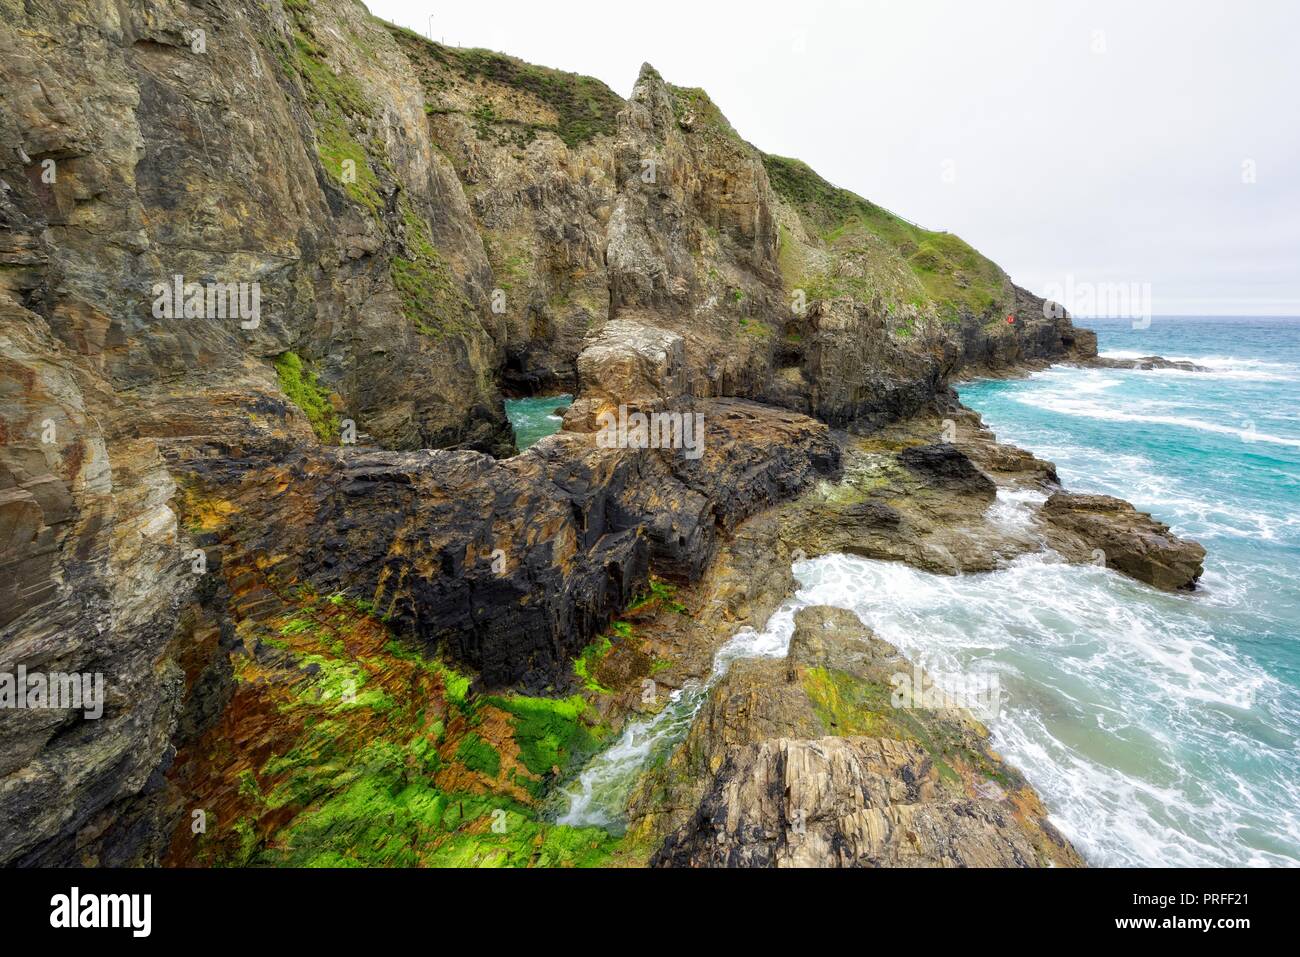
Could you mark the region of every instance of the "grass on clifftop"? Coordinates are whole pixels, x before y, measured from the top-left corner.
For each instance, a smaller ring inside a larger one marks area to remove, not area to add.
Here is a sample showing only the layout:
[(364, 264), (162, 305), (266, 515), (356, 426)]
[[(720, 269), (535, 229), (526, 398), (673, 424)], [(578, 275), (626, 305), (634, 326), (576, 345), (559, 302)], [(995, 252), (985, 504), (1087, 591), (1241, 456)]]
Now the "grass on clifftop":
[(681, 87), (670, 84), (665, 84), (672, 96), (674, 114), (679, 123), (689, 119), (691, 131), (713, 130), (726, 138), (739, 142), (743, 142), (737, 132), (721, 111), (702, 88)]
[[(834, 251), (870, 254), (870, 239), (878, 240), (900, 257), (944, 318), (957, 320), (963, 312), (981, 317), (1011, 298), (1010, 282), (1000, 268), (959, 238), (949, 233), (925, 230), (847, 190), (835, 187), (799, 160), (763, 154), (763, 161), (774, 189), (798, 210), (810, 235), (816, 236)], [(853, 289), (836, 289), (831, 282), (831, 294), (853, 294)]]
[(333, 404), (330, 391), (320, 385), (316, 374), (305, 367), (300, 357), (294, 352), (288, 351), (276, 358), (274, 364), (282, 391), (307, 417), (315, 433), (322, 442), (331, 442), (339, 435), (339, 420)]
[(511, 56), (480, 48), (454, 48), (431, 41), (408, 29), (384, 23), (411, 56), (431, 58), (471, 83), (480, 80), (497, 84), (526, 93), (554, 112), (558, 119), (555, 125), (536, 124), (533, 128), (554, 131), (571, 149), (599, 135), (612, 135), (617, 129), (617, 114), (624, 106), (623, 100), (603, 83), (595, 78), (530, 64)]

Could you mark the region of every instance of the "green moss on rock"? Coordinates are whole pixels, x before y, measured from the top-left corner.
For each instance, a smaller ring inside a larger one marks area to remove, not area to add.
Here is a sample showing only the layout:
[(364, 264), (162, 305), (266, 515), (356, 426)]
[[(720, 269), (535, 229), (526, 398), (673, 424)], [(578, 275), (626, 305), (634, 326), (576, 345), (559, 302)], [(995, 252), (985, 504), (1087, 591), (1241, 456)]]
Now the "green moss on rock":
[(517, 696), (487, 699), (494, 705), (512, 715), (516, 741), (522, 762), (531, 773), (544, 777), (557, 769), (562, 776), (598, 750), (607, 734), (606, 730), (586, 719), (587, 702), (579, 695), (564, 699), (554, 699)]
[(447, 264), (433, 243), (428, 225), (404, 199), (400, 206), (405, 233), (404, 242), (406, 256), (394, 256), (390, 263), (390, 272), (393, 282), (401, 297), (403, 312), (421, 334), (437, 338), (463, 330), (466, 326), (466, 316), (473, 308), (455, 281)]
[[(810, 233), (832, 248), (846, 241), (855, 247), (862, 244), (857, 235), (864, 232), (882, 242), (909, 269), (941, 316), (954, 320), (964, 314), (979, 316), (989, 314), (1012, 298), (1011, 284), (1001, 269), (954, 234), (926, 230), (844, 189), (835, 187), (799, 160), (764, 154), (763, 159), (772, 187), (800, 213)], [(872, 290), (844, 284), (839, 278), (829, 274), (820, 278), (824, 287), (807, 290), (816, 299), (848, 294), (862, 301)], [(905, 291), (895, 298), (907, 299)], [(871, 249), (863, 249), (868, 259)]]
[(317, 375), (306, 367), (300, 357), (294, 351), (288, 351), (275, 358), (274, 365), (282, 391), (307, 417), (314, 431), (322, 442), (330, 442), (337, 438), (339, 431), (339, 418), (333, 404), (331, 392), (319, 384)]

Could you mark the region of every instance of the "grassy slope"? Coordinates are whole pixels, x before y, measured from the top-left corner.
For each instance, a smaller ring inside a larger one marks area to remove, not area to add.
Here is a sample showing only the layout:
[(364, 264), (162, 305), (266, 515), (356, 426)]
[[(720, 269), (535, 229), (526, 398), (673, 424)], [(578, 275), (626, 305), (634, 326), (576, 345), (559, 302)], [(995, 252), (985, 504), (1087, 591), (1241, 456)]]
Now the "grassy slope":
[[(811, 299), (847, 295), (864, 300), (874, 290), (884, 294), (885, 300), (932, 308), (943, 318), (956, 319), (962, 314), (988, 316), (1012, 300), (1011, 283), (1000, 268), (953, 234), (925, 230), (844, 189), (833, 186), (801, 161), (764, 154), (763, 160), (773, 187), (800, 215), (806, 233), (837, 258), (889, 258), (892, 262), (880, 265), (906, 267), (893, 273), (894, 281), (872, 285), (850, 271), (827, 271), (799, 277), (808, 284)], [(889, 269), (864, 270), (877, 276)]]
[[(429, 59), (467, 84), (489, 83), (526, 94), (558, 118), (555, 123), (514, 124), (528, 127), (533, 132), (543, 130), (556, 133), (571, 149), (599, 135), (612, 135), (616, 129), (617, 114), (623, 106), (623, 100), (598, 79), (527, 63), (516, 58), (484, 49), (451, 47), (433, 42), (408, 29), (385, 23), (406, 53), (416, 61)], [(486, 134), (486, 126), (508, 122), (497, 116), (491, 104), (486, 102), (471, 114)], [(426, 90), (436, 97), (439, 85), (447, 82), (446, 78), (425, 74)], [(435, 111), (442, 108), (432, 101), (429, 108)]]

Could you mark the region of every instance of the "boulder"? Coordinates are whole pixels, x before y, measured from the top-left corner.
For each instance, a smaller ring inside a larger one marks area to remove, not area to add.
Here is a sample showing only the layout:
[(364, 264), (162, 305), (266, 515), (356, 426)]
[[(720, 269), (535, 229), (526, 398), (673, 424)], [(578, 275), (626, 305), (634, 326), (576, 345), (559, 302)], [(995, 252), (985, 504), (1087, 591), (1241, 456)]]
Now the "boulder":
[(1206, 551), (1201, 544), (1175, 536), (1168, 526), (1120, 499), (1108, 496), (1057, 492), (1050, 497), (1039, 512), (1054, 546), (1071, 558), (1078, 560), (1104, 560), (1105, 564), (1148, 584), (1166, 591), (1193, 589), (1202, 573)]

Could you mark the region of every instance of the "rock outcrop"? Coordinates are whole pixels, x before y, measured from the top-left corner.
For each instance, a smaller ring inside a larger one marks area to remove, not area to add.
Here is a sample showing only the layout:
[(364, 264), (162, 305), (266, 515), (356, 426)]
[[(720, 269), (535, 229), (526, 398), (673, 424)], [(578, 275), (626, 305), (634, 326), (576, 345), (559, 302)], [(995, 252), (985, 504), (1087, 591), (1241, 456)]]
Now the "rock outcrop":
[[(397, 731), (426, 734), (448, 792), (470, 785), (516, 802), (555, 782), (536, 747), (494, 776), (456, 702), (497, 689), (561, 695), (582, 687), (573, 659), (653, 590), (761, 577), (754, 591), (721, 588), (663, 643), (664, 658), (629, 652), (628, 681), (708, 658), (702, 629), (761, 614), (788, 591), (792, 514), (824, 544), (947, 570), (988, 568), (1034, 541), (987, 543), (971, 532), (1000, 470), (1039, 468), (990, 442), (949, 450), (937, 433), (884, 451), (859, 444), (904, 420), (956, 412), (948, 382), (963, 372), (1006, 374), (1052, 360), (1095, 356), (1095, 340), (956, 237), (923, 229), (744, 141), (703, 91), (673, 86), (647, 65), (626, 101), (599, 82), (486, 51), (445, 47), (373, 18), (354, 0), (142, 0), (132, 3), (27, 0), (0, 24), (0, 667), (106, 675), (103, 718), (53, 708), (0, 714), (0, 863), (138, 863), (250, 860), (259, 845), (345, 788), (285, 714), (302, 702), (278, 695), (360, 668), (389, 695), (438, 694), (440, 718), (384, 727), (384, 747), (407, 748)], [(1103, 547), (1121, 570), (1174, 582), (1184, 570), (1175, 541), (1108, 506), (1100, 520), (1060, 511), (1062, 550)], [(574, 391), (563, 432), (516, 456), (502, 395)], [(700, 418), (699, 447), (601, 440), (601, 415), (628, 411)], [(181, 813), (212, 804), (226, 815), (212, 841), (234, 856), (176, 849)], [(248, 783), (288, 787), (287, 750), (321, 774), (308, 798), (276, 804)], [(436, 655), (474, 674), (471, 682), (429, 670)], [(429, 657), (418, 667), (389, 647), (400, 638)], [(790, 761), (788, 749), (753, 756), (754, 767)], [(226, 754), (212, 738), (250, 742), (247, 755)], [(361, 719), (350, 728), (357, 746), (378, 729)], [(275, 693), (248, 690), (248, 674), (276, 682)], [(508, 738), (503, 698), (488, 725)], [(592, 706), (615, 722), (626, 703)], [(1148, 540), (1129, 561), (1123, 537)]]
[(1090, 367), (1120, 369), (1133, 369), (1142, 371), (1169, 370), (1192, 372), (1208, 372), (1208, 368), (1186, 360), (1172, 360), (1158, 356), (1150, 356), (1135, 358), (1119, 358), (1094, 356), (1081, 363)]
[(1205, 549), (1200, 544), (1174, 536), (1168, 526), (1122, 500), (1109, 496), (1055, 492), (1043, 506), (1040, 515), (1047, 523), (1048, 535), (1056, 549), (1077, 560), (1088, 560), (1084, 555), (1158, 588), (1169, 591), (1193, 589), (1202, 574)]
[[(912, 679), (912, 668), (892, 647), (873, 636), (850, 611), (815, 606), (799, 611), (787, 659), (741, 661), (712, 689), (686, 743), (662, 771), (652, 772), (643, 792), (648, 807), (695, 808), (669, 835), (652, 862), (664, 866), (862, 867), (867, 866), (1079, 866), (1080, 858), (1047, 821), (1043, 808), (1021, 777), (988, 749), (987, 732), (961, 709), (898, 700), (899, 675)], [(657, 826), (671, 826), (680, 813), (663, 815)]]

